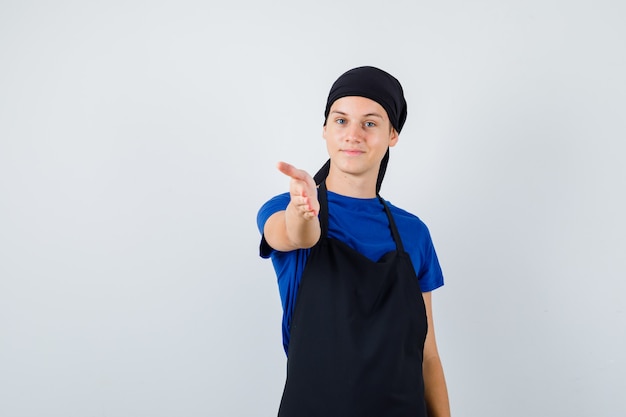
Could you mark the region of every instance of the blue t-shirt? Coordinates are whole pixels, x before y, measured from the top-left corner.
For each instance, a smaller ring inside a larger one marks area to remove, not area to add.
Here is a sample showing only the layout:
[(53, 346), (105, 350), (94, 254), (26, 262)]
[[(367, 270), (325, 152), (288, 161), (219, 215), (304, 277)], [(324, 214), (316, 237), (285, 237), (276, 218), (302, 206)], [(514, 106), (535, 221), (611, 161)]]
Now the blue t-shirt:
[[(385, 254), (396, 249), (386, 213), (382, 204), (377, 198), (362, 199), (345, 196), (327, 191), (329, 216), (328, 237), (341, 241), (375, 262)], [(405, 250), (410, 256), (422, 292), (429, 292), (443, 285), (443, 276), (433, 244), (427, 227), (418, 217), (387, 202), (399, 232)], [(261, 246), (261, 257), (271, 258), (278, 280), (279, 291), (283, 309), (283, 321), (282, 325), (284, 349), (287, 353), (289, 341), (291, 320), (295, 306), (298, 287), (311, 249), (303, 249), (286, 252), (275, 251), (263, 239)], [(284, 193), (273, 198), (264, 204), (259, 211), (257, 218), (258, 228), (262, 235), (265, 223), (272, 214), (286, 209), (290, 199), (289, 193)]]

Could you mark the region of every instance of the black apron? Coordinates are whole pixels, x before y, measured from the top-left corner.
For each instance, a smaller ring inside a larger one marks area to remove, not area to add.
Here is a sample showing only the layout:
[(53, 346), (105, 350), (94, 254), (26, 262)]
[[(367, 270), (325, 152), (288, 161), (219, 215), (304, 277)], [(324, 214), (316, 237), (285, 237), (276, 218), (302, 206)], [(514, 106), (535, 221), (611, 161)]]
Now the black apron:
[(340, 241), (328, 238), (328, 207), (326, 186), (323, 182), (319, 188), (321, 239), (312, 249), (303, 273), (292, 320), (290, 343), (288, 349), (287, 376), (278, 417), (427, 417), (422, 370), (423, 348), (427, 330), (426, 312), (418, 281), (409, 255), (405, 252), (393, 218), (384, 200), (379, 198), (385, 209), (397, 250), (386, 254), (377, 262), (372, 261)]

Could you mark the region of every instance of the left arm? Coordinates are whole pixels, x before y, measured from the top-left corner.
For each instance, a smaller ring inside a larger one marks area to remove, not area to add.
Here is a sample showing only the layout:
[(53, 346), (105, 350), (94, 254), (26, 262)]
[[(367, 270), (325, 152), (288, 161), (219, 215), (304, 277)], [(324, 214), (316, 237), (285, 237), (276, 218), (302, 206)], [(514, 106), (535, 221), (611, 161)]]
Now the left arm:
[(425, 388), (425, 397), (429, 416), (434, 417), (450, 417), (450, 408), (446, 383), (443, 370), (436, 343), (432, 310), (432, 292), (422, 293), (426, 309), (428, 324), (428, 330), (424, 346), (423, 361), (423, 373)]

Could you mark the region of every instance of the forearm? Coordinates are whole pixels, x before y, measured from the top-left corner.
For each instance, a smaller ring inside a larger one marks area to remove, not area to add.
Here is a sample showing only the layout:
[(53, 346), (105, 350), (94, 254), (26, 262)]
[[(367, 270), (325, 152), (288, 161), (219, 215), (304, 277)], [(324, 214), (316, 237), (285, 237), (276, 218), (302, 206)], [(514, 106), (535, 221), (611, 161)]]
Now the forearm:
[(451, 415), (448, 395), (443, 368), (439, 356), (433, 356), (424, 359), (423, 368), (423, 372), (425, 388), (425, 396), (429, 417), (448, 417)]
[(315, 245), (319, 239), (321, 233), (319, 220), (317, 216), (310, 218), (305, 218), (292, 203), (289, 203), (285, 212), (285, 229), (287, 237), (295, 249), (309, 248)]
[(264, 228), (264, 235), (267, 242), (273, 249), (284, 252), (300, 249), (307, 249), (313, 247), (320, 238), (321, 230), (318, 216), (320, 208), (317, 198), (317, 188), (314, 180), (308, 173), (284, 162), (279, 162), (277, 168), (284, 174), (290, 177), (290, 201), (285, 211), (274, 213), (266, 222)]
[(297, 209), (290, 203), (285, 211), (280, 211), (272, 215), (266, 222), (264, 228), (264, 235), (266, 240), (271, 247), (277, 251), (286, 252), (299, 249), (309, 248), (315, 245), (319, 239), (321, 231), (318, 217), (305, 218), (297, 213)]

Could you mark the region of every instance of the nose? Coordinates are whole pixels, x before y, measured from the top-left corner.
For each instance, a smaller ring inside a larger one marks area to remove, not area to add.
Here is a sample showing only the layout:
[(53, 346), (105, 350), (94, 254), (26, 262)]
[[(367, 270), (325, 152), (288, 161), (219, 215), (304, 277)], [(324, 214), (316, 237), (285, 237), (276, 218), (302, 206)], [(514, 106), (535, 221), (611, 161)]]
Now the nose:
[(363, 138), (363, 131), (362, 127), (358, 124), (356, 123), (352, 123), (347, 129), (346, 133), (345, 140), (348, 141), (360, 142)]

